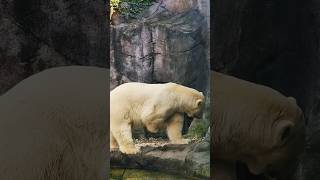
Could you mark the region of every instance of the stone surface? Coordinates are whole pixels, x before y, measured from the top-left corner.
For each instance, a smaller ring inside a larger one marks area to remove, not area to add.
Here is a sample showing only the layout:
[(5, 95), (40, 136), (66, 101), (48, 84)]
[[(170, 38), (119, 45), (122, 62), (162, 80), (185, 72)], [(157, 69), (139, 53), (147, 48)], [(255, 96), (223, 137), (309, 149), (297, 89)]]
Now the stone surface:
[(174, 82), (194, 88), (207, 93), (209, 66), (209, 61), (206, 52), (207, 44), (206, 40), (207, 36), (207, 32), (206, 22), (203, 16), (196, 10), (192, 10), (185, 13), (171, 16), (169, 12), (158, 13), (155, 17), (145, 20), (139, 20), (126, 24), (122, 24), (115, 26), (111, 26), (111, 89), (120, 84), (133, 81), (151, 83)]
[(191, 152), (189, 152), (186, 158), (186, 163), (188, 167), (188, 168), (192, 170), (194, 175), (210, 177), (210, 143), (205, 141), (204, 141), (202, 142), (201, 142), (196, 145), (195, 146)]
[(76, 1), (74, 0), (42, 1), (30, 0), (32, 1), (6, 0), (0, 3), (0, 95), (23, 79), (35, 73), (51, 67), (67, 65), (88, 65), (104, 67), (109, 67), (109, 62), (107, 61), (108, 47), (107, 19), (106, 16), (107, 12), (105, 3), (101, 1), (92, 2), (87, 0)]
[(209, 143), (199, 142), (201, 143), (193, 143), (186, 145), (182, 145), (168, 144), (156, 146), (150, 146), (146, 145), (141, 147), (141, 153), (134, 155), (129, 155), (123, 154), (119, 151), (111, 151), (111, 159), (110, 163), (112, 167), (121, 168), (135, 168), (142, 169), (159, 171), (176, 174), (206, 178), (209, 176), (210, 162), (210, 148)]
[(145, 180), (152, 179), (156, 179), (175, 180), (186, 180), (184, 179), (193, 180), (200, 180), (199, 178), (195, 178), (186, 176), (181, 176), (167, 173), (158, 171), (149, 171), (138, 169), (112, 169), (111, 172), (111, 180), (128, 179), (147, 179)]

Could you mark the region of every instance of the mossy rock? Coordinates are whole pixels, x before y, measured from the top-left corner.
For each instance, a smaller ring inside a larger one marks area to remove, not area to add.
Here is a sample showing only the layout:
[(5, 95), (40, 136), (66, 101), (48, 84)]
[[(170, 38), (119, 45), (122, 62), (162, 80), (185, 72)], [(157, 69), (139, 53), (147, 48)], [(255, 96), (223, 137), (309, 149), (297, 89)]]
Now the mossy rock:
[(210, 165), (206, 164), (205, 165), (201, 165), (194, 171), (195, 175), (207, 177), (210, 177)]

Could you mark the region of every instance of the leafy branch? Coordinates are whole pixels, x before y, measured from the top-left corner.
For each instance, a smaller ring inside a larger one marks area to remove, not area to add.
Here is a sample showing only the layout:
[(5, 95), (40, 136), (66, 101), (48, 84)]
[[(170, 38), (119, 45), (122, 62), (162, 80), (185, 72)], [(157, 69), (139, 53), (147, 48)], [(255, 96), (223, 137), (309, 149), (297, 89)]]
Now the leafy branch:
[(119, 13), (123, 15), (127, 18), (137, 18), (138, 16), (143, 10), (152, 5), (152, 3), (156, 0), (111, 0), (111, 13), (115, 12), (113, 11), (118, 11)]

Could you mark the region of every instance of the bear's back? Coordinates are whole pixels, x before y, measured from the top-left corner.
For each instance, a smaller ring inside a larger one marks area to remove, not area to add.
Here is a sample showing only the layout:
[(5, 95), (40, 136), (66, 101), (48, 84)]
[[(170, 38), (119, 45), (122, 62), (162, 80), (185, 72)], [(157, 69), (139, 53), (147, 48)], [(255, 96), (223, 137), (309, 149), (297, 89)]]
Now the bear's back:
[(116, 88), (112, 90), (110, 94), (111, 102), (115, 101), (119, 101), (119, 99), (137, 102), (139, 101), (143, 101), (155, 97), (168, 89), (168, 84), (151, 84), (136, 82), (128, 82), (130, 83), (125, 83), (118, 86)]
[(287, 97), (283, 95), (277, 91), (271, 88), (261, 85), (253, 83), (220, 73), (214, 71), (212, 76), (213, 90), (213, 97), (214, 103), (219, 104), (216, 108), (228, 108), (228, 106), (236, 107), (240, 108), (244, 106), (250, 106), (256, 109), (252, 109), (252, 111), (257, 110), (260, 108), (264, 110), (269, 106), (273, 104), (274, 105), (282, 105), (287, 102)]

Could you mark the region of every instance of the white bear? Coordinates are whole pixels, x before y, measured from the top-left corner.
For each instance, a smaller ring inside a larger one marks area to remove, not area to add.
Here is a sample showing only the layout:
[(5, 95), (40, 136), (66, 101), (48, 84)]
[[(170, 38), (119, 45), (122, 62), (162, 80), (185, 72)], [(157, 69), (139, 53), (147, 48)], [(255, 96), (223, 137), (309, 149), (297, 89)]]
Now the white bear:
[(265, 173), (273, 176), (277, 176), (282, 173), (288, 168), (290, 164), (294, 164), (296, 159), (303, 149), (304, 145), (305, 131), (305, 119), (302, 111), (293, 97), (287, 97), (275, 90), (265, 86), (253, 83), (213, 71), (211, 74), (211, 83), (214, 87), (210, 89), (213, 97), (214, 106), (211, 107), (212, 127), (213, 134), (211, 142), (213, 146), (212, 156), (215, 164), (219, 161), (227, 161), (231, 164), (238, 160), (246, 163), (248, 167), (253, 174)]
[(168, 137), (172, 143), (185, 144), (191, 140), (182, 138), (183, 114), (184, 112), (190, 117), (194, 117), (201, 118), (204, 101), (204, 97), (203, 93), (191, 88), (173, 83), (157, 84), (150, 84), (133, 82), (122, 84), (111, 91), (110, 96), (110, 144), (111, 150), (118, 147), (121, 152), (128, 154), (137, 154), (140, 150), (135, 147), (132, 137), (132, 126), (137, 123), (141, 123), (146, 127), (148, 131), (155, 133), (160, 129), (166, 128)]
[(108, 78), (109, 70), (96, 67), (70, 66), (49, 69), (34, 75), (24, 80), (8, 91), (0, 97), (0, 180), (38, 180), (42, 179), (51, 180), (86, 180), (91, 179), (102, 180), (107, 178), (108, 161), (107, 157), (108, 149), (108, 131), (109, 91), (109, 80)]

